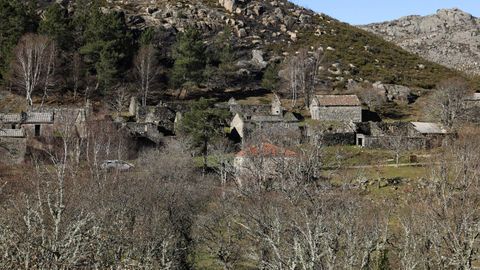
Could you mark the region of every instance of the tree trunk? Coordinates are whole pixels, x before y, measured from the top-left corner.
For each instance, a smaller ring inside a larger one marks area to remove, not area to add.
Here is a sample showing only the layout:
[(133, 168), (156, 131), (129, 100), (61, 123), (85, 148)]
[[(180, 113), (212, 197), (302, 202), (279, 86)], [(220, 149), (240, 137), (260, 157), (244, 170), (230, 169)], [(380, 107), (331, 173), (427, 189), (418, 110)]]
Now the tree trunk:
[(203, 166), (202, 173), (204, 177), (205, 175), (207, 170), (208, 164), (207, 165), (208, 159), (207, 161), (208, 155), (208, 141), (206, 140), (204, 140), (203, 148), (202, 150), (203, 162)]

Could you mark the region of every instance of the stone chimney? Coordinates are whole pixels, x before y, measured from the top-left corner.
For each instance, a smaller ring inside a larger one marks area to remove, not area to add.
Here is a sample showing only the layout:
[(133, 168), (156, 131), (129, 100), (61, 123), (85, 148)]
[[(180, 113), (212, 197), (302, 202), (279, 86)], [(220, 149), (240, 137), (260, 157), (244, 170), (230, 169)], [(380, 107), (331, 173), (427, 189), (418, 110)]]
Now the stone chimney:
[(271, 114), (274, 115), (282, 115), (283, 111), (281, 103), (281, 101), (278, 95), (274, 93), (273, 96), (271, 106)]
[(137, 98), (135, 97), (131, 97), (129, 108), (129, 113), (131, 116), (135, 116), (137, 111), (138, 103)]

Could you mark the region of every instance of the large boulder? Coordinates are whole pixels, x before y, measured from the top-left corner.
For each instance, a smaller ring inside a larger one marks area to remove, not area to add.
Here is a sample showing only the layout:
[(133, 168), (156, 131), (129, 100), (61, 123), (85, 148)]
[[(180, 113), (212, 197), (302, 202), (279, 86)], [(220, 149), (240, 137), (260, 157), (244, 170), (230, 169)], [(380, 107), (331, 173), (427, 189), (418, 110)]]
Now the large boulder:
[(236, 9), (237, 4), (237, 0), (219, 0), (219, 2), (227, 11), (232, 12)]
[(412, 97), (412, 90), (408, 87), (400, 85), (388, 84), (384, 84), (380, 82), (377, 82), (373, 84), (373, 88), (378, 91), (380, 92), (384, 92), (385, 94), (386, 99), (391, 102), (394, 102), (398, 104), (408, 104), (410, 100)]
[(260, 50), (252, 50), (252, 55), (251, 64), (257, 68), (262, 69), (266, 68), (268, 64), (265, 60), (264, 62), (264, 52)]

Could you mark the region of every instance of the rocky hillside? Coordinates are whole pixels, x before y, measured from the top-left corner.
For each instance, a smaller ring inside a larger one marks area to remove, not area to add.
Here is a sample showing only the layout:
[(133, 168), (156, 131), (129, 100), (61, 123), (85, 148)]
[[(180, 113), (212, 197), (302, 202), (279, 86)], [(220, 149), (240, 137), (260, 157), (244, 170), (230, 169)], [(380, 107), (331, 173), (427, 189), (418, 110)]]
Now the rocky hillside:
[(419, 55), (429, 60), (471, 74), (480, 75), (480, 19), (458, 9), (440, 9), (436, 14), (428, 16), (411, 16), (405, 17), (392, 21), (361, 26), (361, 28), (381, 36), (387, 40), (392, 42), (411, 52)]
[(207, 43), (212, 41), (220, 31), (229, 28), (235, 37), (235, 48), (238, 58), (238, 66), (246, 73), (253, 73), (263, 70), (271, 62), (280, 62), (287, 56), (302, 48), (315, 49), (320, 47), (324, 50), (326, 57), (327, 80), (334, 85), (343, 87), (349, 83), (365, 81), (377, 81), (429, 88), (433, 87), (440, 77), (452, 76), (454, 72), (442, 66), (429, 62), (362, 30), (340, 22), (327, 16), (302, 8), (283, 0), (262, 1), (252, 0), (198, 0), (194, 1), (180, 0), (176, 1), (168, 0), (149, 1), (135, 0), (108, 0), (108, 9), (125, 12), (130, 26), (140, 30), (151, 26), (168, 33), (160, 41), (163, 47), (168, 46), (168, 38), (173, 41), (176, 33), (190, 26), (200, 28), (207, 38)]

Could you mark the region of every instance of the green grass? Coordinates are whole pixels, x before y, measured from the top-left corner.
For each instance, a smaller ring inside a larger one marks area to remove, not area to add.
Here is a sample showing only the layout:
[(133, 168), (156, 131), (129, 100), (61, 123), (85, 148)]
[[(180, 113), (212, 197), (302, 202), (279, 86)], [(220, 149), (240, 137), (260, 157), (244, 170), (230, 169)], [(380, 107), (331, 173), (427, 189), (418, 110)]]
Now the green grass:
[(375, 164), (385, 164), (387, 160), (391, 158), (391, 154), (388, 150), (378, 149), (367, 149), (355, 146), (333, 146), (329, 147), (326, 147), (323, 154), (325, 158), (324, 162), (326, 166), (331, 166), (340, 165), (344, 167), (347, 166), (370, 165)]
[[(207, 157), (207, 166), (210, 168), (215, 168), (219, 166), (219, 160), (220, 156), (216, 155), (210, 155), (208, 156)], [(198, 168), (201, 168), (203, 165), (203, 157), (201, 156), (197, 156), (193, 158), (194, 162), (194, 166)], [(229, 159), (233, 159), (234, 158), (234, 154), (230, 153), (226, 153), (228, 154), (223, 154), (223, 158)]]

